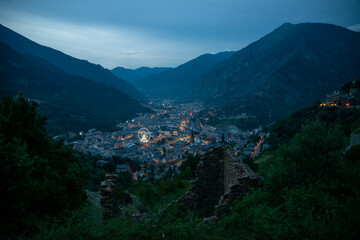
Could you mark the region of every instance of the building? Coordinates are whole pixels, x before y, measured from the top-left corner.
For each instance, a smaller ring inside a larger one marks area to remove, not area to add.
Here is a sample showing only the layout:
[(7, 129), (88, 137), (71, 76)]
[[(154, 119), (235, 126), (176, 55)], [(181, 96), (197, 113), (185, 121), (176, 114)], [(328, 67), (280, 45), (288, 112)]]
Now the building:
[(360, 130), (358, 130), (356, 131), (352, 133), (351, 132), (350, 139), (350, 147), (357, 145), (360, 145)]
[(340, 92), (338, 91), (333, 92), (335, 93), (329, 94), (328, 94), (326, 99), (319, 105), (321, 106), (340, 107), (351, 107), (360, 105), (360, 101), (355, 97), (347, 94), (340, 94)]
[(108, 161), (102, 160), (98, 160), (97, 162), (96, 160), (95, 167), (100, 168), (105, 167), (103, 166), (108, 164)]
[(128, 171), (128, 165), (124, 164), (117, 164), (116, 167), (116, 172), (120, 172), (120, 173)]

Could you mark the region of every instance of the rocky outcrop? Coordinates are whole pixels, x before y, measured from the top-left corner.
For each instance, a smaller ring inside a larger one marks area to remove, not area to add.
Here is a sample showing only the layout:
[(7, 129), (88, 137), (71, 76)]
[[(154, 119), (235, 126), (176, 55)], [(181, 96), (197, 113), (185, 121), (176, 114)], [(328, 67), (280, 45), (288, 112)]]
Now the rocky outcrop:
[(230, 186), (228, 191), (223, 195), (221, 197), (219, 201), (219, 203), (216, 207), (216, 215), (219, 217), (225, 214), (225, 215), (229, 213), (230, 209), (230, 205), (236, 200), (240, 200), (252, 189), (256, 189), (260, 187), (259, 182), (259, 178), (257, 174), (250, 174), (246, 173), (242, 176), (238, 176), (240, 177), (236, 178), (236, 183)]
[(100, 193), (101, 194), (100, 201), (101, 206), (103, 209), (103, 219), (106, 220), (115, 217), (119, 215), (119, 208), (117, 207), (117, 203), (115, 193), (116, 183), (118, 176), (114, 174), (110, 174), (108, 173), (106, 174), (105, 175), (105, 181), (101, 182)]
[(225, 186), (224, 182), (225, 178), (224, 166), (225, 156), (225, 152), (220, 147), (209, 152), (202, 158), (197, 167), (196, 174), (197, 177), (196, 180), (192, 181), (192, 186), (188, 192), (181, 198), (180, 198), (178, 202), (183, 203), (188, 206), (200, 216), (205, 217), (211, 216), (214, 211), (214, 207), (218, 202), (220, 197), (224, 194), (225, 190)]
[(215, 211), (217, 216), (220, 216), (229, 212), (230, 204), (234, 202), (237, 199), (241, 199), (252, 189), (256, 189), (260, 187), (259, 182), (259, 176), (254, 172), (245, 164), (241, 160), (236, 158), (228, 151), (222, 148), (215, 148), (206, 153), (202, 158), (197, 167), (196, 174), (197, 178), (192, 182), (192, 186), (188, 192), (182, 197), (178, 199), (178, 203), (183, 204), (188, 208), (201, 217), (208, 217), (214, 215)]
[(118, 176), (119, 175), (107, 173), (105, 175), (105, 181), (101, 182), (100, 193), (100, 205), (103, 210), (103, 221), (108, 219), (126, 215), (126, 216), (134, 218), (136, 220), (140, 220), (143, 216), (137, 211), (130, 211), (123, 205), (132, 204), (133, 200), (129, 192), (122, 192), (119, 199), (116, 193), (116, 188)]
[(216, 213), (218, 217), (229, 212), (229, 205), (235, 201), (241, 199), (252, 189), (258, 189), (260, 186), (259, 176), (246, 164), (229, 153), (225, 159), (224, 170), (225, 182), (224, 180), (225, 188), (225, 193), (221, 197), (219, 203), (216, 207)]

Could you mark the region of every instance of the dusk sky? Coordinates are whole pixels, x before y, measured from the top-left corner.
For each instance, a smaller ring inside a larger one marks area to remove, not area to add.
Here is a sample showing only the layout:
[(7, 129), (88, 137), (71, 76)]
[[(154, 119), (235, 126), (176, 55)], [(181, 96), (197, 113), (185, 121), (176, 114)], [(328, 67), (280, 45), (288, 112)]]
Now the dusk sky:
[(39, 43), (56, 49), (75, 57), (99, 64), (110, 69), (119, 66), (130, 68), (135, 68), (143, 66), (165, 66), (175, 67), (202, 54), (230, 50), (239, 50), (254, 41), (273, 30), (285, 22), (295, 23), (306, 22), (318, 22), (334, 24), (355, 29), (360, 29), (360, 0), (199, 0), (63, 0), (59, 1), (51, 0), (0, 0), (0, 23), (25, 36)]

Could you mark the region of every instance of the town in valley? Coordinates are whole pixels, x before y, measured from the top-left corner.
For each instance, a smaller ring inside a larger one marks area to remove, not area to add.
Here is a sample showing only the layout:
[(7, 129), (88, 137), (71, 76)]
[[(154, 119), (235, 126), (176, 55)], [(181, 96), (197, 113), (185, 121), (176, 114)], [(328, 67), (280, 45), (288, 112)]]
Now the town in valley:
[[(199, 102), (183, 103), (177, 103), (171, 100), (151, 100), (147, 106), (154, 112), (139, 114), (137, 117), (117, 125), (117, 130), (112, 132), (104, 132), (94, 129), (90, 129), (85, 132), (81, 131), (77, 134), (67, 134), (71, 137), (66, 142), (76, 150), (86, 154), (101, 155), (101, 159), (97, 160), (94, 167), (100, 168), (107, 164), (109, 160), (112, 156), (118, 156), (139, 162), (141, 170), (134, 172), (129, 165), (123, 164), (116, 164), (116, 171), (120, 172), (129, 171), (132, 173), (134, 179), (146, 178), (152, 171), (156, 179), (165, 174), (169, 168), (176, 169), (180, 166), (183, 159), (190, 154), (194, 155), (203, 154), (213, 147), (220, 146), (226, 144), (230, 151), (236, 156), (240, 158), (246, 158), (253, 157), (259, 154), (261, 149), (268, 147), (268, 145), (262, 143), (266, 133), (261, 131), (262, 127), (249, 131), (241, 131), (234, 125), (226, 126), (219, 128), (207, 124), (209, 120), (208, 115), (215, 115), (209, 110), (204, 108), (203, 104)], [(142, 141), (141, 133), (143, 129), (149, 132), (148, 141)], [(246, 112), (238, 116), (238, 118), (247, 117)]]

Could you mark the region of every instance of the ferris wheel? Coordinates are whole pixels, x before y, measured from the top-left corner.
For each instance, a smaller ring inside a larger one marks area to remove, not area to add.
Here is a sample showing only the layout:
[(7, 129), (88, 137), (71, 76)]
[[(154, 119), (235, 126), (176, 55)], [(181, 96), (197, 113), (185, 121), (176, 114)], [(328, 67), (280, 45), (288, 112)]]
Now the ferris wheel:
[(151, 134), (149, 130), (146, 128), (141, 128), (138, 132), (138, 137), (140, 142), (145, 143), (149, 142), (151, 138)]

